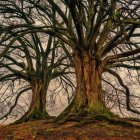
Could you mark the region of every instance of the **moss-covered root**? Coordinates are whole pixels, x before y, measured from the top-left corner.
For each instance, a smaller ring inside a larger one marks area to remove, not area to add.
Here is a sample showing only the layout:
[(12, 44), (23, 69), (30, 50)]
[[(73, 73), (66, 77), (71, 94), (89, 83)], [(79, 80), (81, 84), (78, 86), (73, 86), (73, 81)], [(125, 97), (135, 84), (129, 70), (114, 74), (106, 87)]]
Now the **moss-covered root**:
[(49, 119), (52, 117), (50, 116), (49, 116), (47, 112), (42, 112), (44, 113), (37, 111), (39, 112), (35, 111), (29, 111), (31, 112), (26, 112), (20, 119), (14, 122), (14, 124), (17, 124), (30, 121), (34, 120), (38, 120)]
[(81, 123), (81, 122), (86, 121), (100, 120), (101, 121), (108, 120), (112, 118), (112, 119), (119, 118), (119, 116), (115, 115), (107, 109), (101, 110), (95, 110), (94, 108), (94, 111), (90, 111), (87, 109), (81, 109), (77, 110), (72, 108), (72, 109), (69, 110), (69, 109), (66, 110), (57, 117), (54, 121), (54, 123), (58, 124), (62, 124), (68, 121), (73, 121)]
[(118, 115), (114, 115), (114, 117), (110, 117), (106, 115), (102, 114), (98, 115), (95, 115), (94, 117), (95, 121), (105, 121), (111, 124), (123, 126), (130, 127), (139, 127), (135, 125), (130, 122), (127, 121), (129, 120), (126, 120), (122, 118), (121, 119)]
[(98, 122), (107, 122), (107, 123), (121, 126), (128, 127), (139, 127), (137, 126), (136, 126), (133, 124), (129, 122), (124, 120), (117, 116), (110, 117), (110, 116), (104, 114), (100, 114), (92, 116), (91, 115), (87, 116), (81, 116), (78, 114), (72, 114), (74, 115), (69, 115), (64, 117), (64, 119), (61, 115), (62, 118), (60, 120), (60, 116), (59, 119), (55, 119), (54, 123), (53, 121), (54, 125), (54, 126), (58, 126), (63, 124), (67, 122), (76, 122), (76, 126), (78, 127), (88, 124), (96, 124)]

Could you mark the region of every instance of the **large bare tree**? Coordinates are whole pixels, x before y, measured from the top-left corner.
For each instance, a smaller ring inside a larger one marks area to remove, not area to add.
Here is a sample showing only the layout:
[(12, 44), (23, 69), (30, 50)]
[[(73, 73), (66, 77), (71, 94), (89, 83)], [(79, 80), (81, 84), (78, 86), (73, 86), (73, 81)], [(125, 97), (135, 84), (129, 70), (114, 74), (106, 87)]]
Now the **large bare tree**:
[[(59, 40), (55, 41), (54, 42), (52, 37), (46, 38), (42, 35), (32, 34), (33, 35), (28, 35), (19, 39), (12, 45), (8, 51), (1, 59), (0, 65), (1, 67), (1, 72), (0, 81), (2, 86), (1, 87), (1, 91), (5, 90), (6, 91), (2, 92), (1, 97), (5, 96), (7, 97), (1, 98), (1, 101), (5, 102), (11, 98), (15, 98), (14, 104), (12, 103), (9, 111), (1, 117), (3, 118), (10, 114), (14, 108), (16, 106), (20, 96), (21, 95), (29, 90), (33, 91), (32, 92), (32, 96), (31, 103), (29, 109), (23, 116), (20, 120), (21, 121), (25, 121), (33, 119), (39, 119), (48, 118), (50, 117), (46, 111), (46, 97), (50, 81), (60, 75), (65, 75), (69, 73), (69, 70), (66, 69), (69, 67), (69, 63), (65, 66), (64, 60), (66, 60), (67, 56), (63, 53), (62, 52), (57, 45), (60, 44)], [(11, 90), (7, 87), (7, 89), (4, 88), (6, 85), (11, 87)], [(56, 53), (60, 53), (62, 54), (56, 57)], [(20, 84), (20, 88), (16, 91), (14, 91), (15, 89), (19, 87)], [(43, 40), (47, 40), (45, 44)], [(4, 42), (3, 46), (7, 46)], [(26, 82), (29, 84), (24, 84), (22, 83)], [(40, 37), (42, 39), (42, 43), (40, 39)], [(9, 96), (8, 92), (11, 92)]]
[[(19, 11), (23, 17), (18, 18), (18, 15), (13, 16), (9, 8), (7, 12), (0, 15), (2, 16), (1, 23), (2, 30), (1, 35), (1, 56), (0, 63), (1, 69), (0, 74), (1, 92), (2, 90), (1, 97), (1, 103), (5, 103), (5, 109), (6, 107), (6, 102), (13, 102), (7, 111), (2, 115), (1, 120), (11, 114), (13, 110), (17, 105), (19, 99), (22, 94), (28, 91), (32, 91), (32, 97), (29, 109), (17, 122), (28, 121), (28, 120), (50, 118), (50, 117), (46, 110), (46, 97), (50, 81), (60, 76), (60, 75), (64, 78), (61, 78), (61, 82), (65, 83), (69, 82), (67, 74), (73, 73), (69, 68), (71, 65), (66, 54), (68, 54), (67, 50), (64, 43), (60, 40), (54, 37), (50, 36), (45, 33), (38, 33), (34, 32), (22, 35), (19, 35), (19, 33), (22, 28), (25, 29), (24, 26), (31, 26), (29, 25), (36, 20), (31, 18), (34, 16), (28, 15), (24, 17), (23, 6)], [(15, 6), (20, 6), (20, 3), (15, 3), (11, 2)], [(21, 25), (22, 23), (22, 27), (17, 25)], [(27, 8), (25, 11), (28, 12)], [(8, 13), (8, 15), (5, 14)], [(8, 2), (7, 5), (8, 7)]]
[[(25, 18), (19, 15), (22, 13), (30, 15), (34, 12), (36, 13), (36, 17), (32, 17), (32, 20), (37, 17), (37, 21), (41, 21), (39, 25), (35, 22), (31, 22), (31, 24), (18, 24), (18, 26), (13, 26), (13, 29), (8, 27), (2, 27), (2, 29), (11, 30), (18, 27), (18, 36), (23, 36), (28, 33), (43, 32), (50, 35), (58, 38), (69, 47), (72, 49), (72, 60), (74, 64), (76, 79), (77, 86), (75, 96), (73, 100), (70, 104), (65, 110), (58, 118), (68, 117), (72, 116), (77, 117), (77, 116), (92, 117), (98, 114), (102, 114), (107, 115), (110, 117), (114, 116), (105, 104), (105, 96), (111, 96), (111, 94), (107, 94), (107, 92), (103, 90), (102, 81), (103, 81), (114, 89), (114, 91), (119, 91), (120, 93), (125, 95), (125, 105), (128, 111), (135, 113), (140, 114), (139, 107), (135, 107), (132, 105), (130, 88), (119, 72), (122, 67), (133, 77), (131, 73), (133, 70), (135, 73), (135, 77), (139, 77), (140, 63), (140, 42), (135, 39), (140, 37), (139, 31), (140, 25), (140, 4), (139, 0), (69, 0), (23, 0), (20, 5), (13, 0), (6, 1), (1, 0), (0, 7), (0, 11), (5, 14), (5, 18), (12, 18), (16, 15), (16, 18)], [(107, 73), (115, 77), (118, 83), (123, 89), (118, 89), (112, 85), (111, 80), (107, 80), (103, 78), (103, 74)], [(12, 13), (11, 16), (7, 17), (6, 16), (7, 13)], [(28, 9), (28, 13), (24, 12), (24, 9)], [(6, 47), (2, 54), (8, 50)], [(137, 82), (139, 83), (139, 78), (136, 78)], [(134, 96), (139, 99), (139, 95)], [(18, 9), (23, 9), (22, 12)]]

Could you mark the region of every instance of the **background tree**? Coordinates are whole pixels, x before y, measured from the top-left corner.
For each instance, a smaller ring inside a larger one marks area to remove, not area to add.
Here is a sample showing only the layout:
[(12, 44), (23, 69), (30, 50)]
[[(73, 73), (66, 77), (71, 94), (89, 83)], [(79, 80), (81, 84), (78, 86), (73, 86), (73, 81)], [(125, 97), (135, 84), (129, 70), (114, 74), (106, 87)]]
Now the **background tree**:
[[(67, 51), (63, 43), (59, 40), (45, 34), (41, 33), (35, 33), (25, 34), (23, 37), (18, 34), (19, 29), (18, 28), (18, 24), (22, 24), (22, 22), (25, 22), (25, 25), (29, 25), (31, 17), (29, 15), (18, 19), (17, 15), (14, 16), (15, 20), (13, 22), (13, 17), (11, 11), (6, 19), (5, 15), (6, 17), (5, 13), (1, 21), (2, 27), (7, 27), (2, 30), (1, 37), (1, 60), (0, 64), (1, 68), (1, 74), (0, 79), (1, 85), (1, 90), (5, 89), (5, 91), (1, 93), (1, 101), (2, 103), (14, 101), (14, 104), (11, 103), (9, 110), (7, 110), (1, 118), (2, 119), (6, 117), (11, 114), (13, 110), (17, 105), (17, 103), (21, 95), (29, 90), (32, 91), (32, 97), (30, 106), (28, 110), (22, 117), (19, 121), (27, 121), (33, 119), (41, 119), (50, 117), (46, 111), (46, 97), (48, 88), (50, 81), (60, 75), (66, 78), (61, 81), (68, 81), (68, 77), (67, 74), (74, 73), (68, 68), (72, 65), (68, 63), (68, 58), (66, 55)], [(22, 17), (25, 14), (21, 13)], [(65, 51), (62, 50), (62, 45)], [(11, 92), (9, 96), (8, 92)]]
[[(56, 0), (58, 1), (50, 0), (47, 1), (43, 0), (27, 0), (22, 1), (23, 6), (25, 3), (32, 6), (28, 7), (30, 12), (36, 10), (37, 14), (40, 19), (45, 19), (47, 22), (43, 22), (39, 25), (36, 23), (28, 25), (24, 25), (24, 29), (22, 29), (23, 25), (19, 24), (20, 30), (18, 33), (21, 37), (25, 34), (36, 32), (43, 32), (49, 34), (58, 38), (66, 44), (72, 49), (73, 53), (72, 57), (74, 64), (76, 79), (77, 86), (75, 95), (74, 99), (71, 103), (66, 109), (60, 116), (59, 118), (64, 117), (77, 116), (92, 117), (98, 114), (104, 114), (113, 117), (113, 115), (110, 111), (105, 104), (105, 95), (110, 96), (103, 89), (102, 80), (107, 84), (111, 85), (111, 81), (105, 80), (103, 79), (103, 75), (107, 73), (115, 77), (120, 86), (122, 86), (122, 90), (121, 94), (125, 94), (125, 105), (127, 110), (135, 113), (140, 114), (138, 107), (133, 106), (132, 102), (130, 97), (134, 97), (139, 98), (139, 95), (134, 96), (130, 93), (130, 89), (125, 81), (119, 72), (120, 68), (124, 68), (131, 76), (130, 71), (135, 71), (136, 75), (139, 77), (140, 61), (139, 63), (140, 46), (138, 41), (134, 40), (134, 37), (139, 37), (138, 31), (140, 23), (140, 2), (137, 0), (134, 1), (130, 0), (124, 1), (110, 0), (92, 0), (88, 1), (82, 0)], [(1, 1), (1, 13), (10, 13), (11, 9), (14, 14), (21, 13), (16, 10), (17, 4), (13, 4), (10, 0), (6, 2)], [(119, 98), (118, 94), (114, 94)], [(140, 82), (138, 77), (137, 82)], [(115, 90), (116, 92), (116, 88), (112, 86)]]
[[(61, 74), (65, 75), (69, 73), (69, 71), (67, 71), (68, 64), (63, 66), (63, 62), (66, 58), (65, 54), (61, 51), (61, 55), (57, 56), (58, 60), (55, 60), (56, 55), (55, 54), (58, 50), (57, 46), (59, 43), (58, 39), (56, 43), (54, 40), (52, 45), (52, 37), (49, 37), (49, 39), (46, 39), (42, 34), (39, 39), (37, 34), (33, 34), (30, 36), (22, 37), (12, 45), (6, 54), (2, 57), (0, 65), (1, 65), (1, 80), (2, 88), (4, 88), (4, 85), (8, 83), (11, 88), (11, 96), (9, 95), (10, 96), (6, 98), (10, 100), (10, 97), (14, 98), (13, 96), (15, 96), (15, 103), (11, 106), (10, 111), (1, 118), (5, 117), (12, 112), (12, 110), (17, 104), (17, 102), (20, 96), (21, 95), (28, 90), (32, 90), (32, 98), (31, 103), (29, 109), (25, 114), (20, 120), (22, 121), (26, 121), (32, 119), (39, 119), (48, 118), (49, 116), (47, 112), (46, 111), (46, 97), (49, 84), (51, 80), (57, 77)], [(23, 83), (28, 82), (26, 86), (23, 84), (18, 91), (12, 91), (15, 87)], [(9, 88), (7, 88), (3, 94), (0, 96), (2, 96), (8, 92), (9, 92)], [(40, 38), (43, 40), (48, 40), (48, 43), (42, 43), (45, 41), (41, 41), (40, 42)], [(2, 45), (6, 46), (6, 43)], [(42, 45), (44, 45), (44, 49), (43, 47)], [(60, 66), (61, 64), (61, 68), (60, 70)], [(2, 99), (5, 100), (7, 99)]]

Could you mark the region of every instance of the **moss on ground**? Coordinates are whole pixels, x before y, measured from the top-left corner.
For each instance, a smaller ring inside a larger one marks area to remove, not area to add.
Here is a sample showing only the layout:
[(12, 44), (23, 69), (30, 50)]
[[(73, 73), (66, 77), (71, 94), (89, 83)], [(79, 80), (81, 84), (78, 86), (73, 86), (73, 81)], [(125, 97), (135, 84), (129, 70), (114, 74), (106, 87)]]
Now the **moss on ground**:
[[(114, 124), (107, 119), (106, 120), (108, 121), (103, 121), (101, 120), (105, 118), (102, 116), (99, 117), (95, 116), (99, 119), (89, 121), (83, 120), (83, 122), (67, 122), (61, 125), (57, 126), (49, 122), (46, 123), (46, 120), (35, 121), (23, 123), (22, 124), (14, 125), (0, 126), (0, 140), (21, 140), (19, 139), (26, 140), (47, 140), (67, 140), (71, 138), (75, 139), (74, 140), (78, 139), (87, 138), (88, 140), (92, 140), (97, 138), (100, 139), (104, 138), (105, 140), (114, 139), (120, 140), (124, 140), (128, 139), (129, 140), (135, 140), (140, 138), (140, 128), (136, 127), (125, 121), (121, 120), (122, 121), (117, 120)], [(118, 124), (120, 123), (121, 125)]]

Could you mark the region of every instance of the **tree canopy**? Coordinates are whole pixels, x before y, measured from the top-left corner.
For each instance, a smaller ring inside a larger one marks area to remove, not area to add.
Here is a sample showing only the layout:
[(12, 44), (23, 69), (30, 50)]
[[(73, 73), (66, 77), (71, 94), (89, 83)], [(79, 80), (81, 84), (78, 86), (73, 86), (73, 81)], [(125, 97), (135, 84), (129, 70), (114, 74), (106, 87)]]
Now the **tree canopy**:
[[(65, 51), (66, 57), (68, 57), (70, 61), (70, 67), (74, 68), (76, 79), (76, 90), (73, 99), (69, 105), (59, 116), (56, 120), (66, 120), (72, 117), (74, 120), (78, 116), (88, 117), (92, 118), (96, 115), (106, 115), (109, 117), (117, 117), (109, 110), (112, 108), (117, 106), (123, 115), (122, 109), (125, 109), (136, 114), (140, 114), (140, 102), (139, 104), (140, 95), (138, 89), (134, 89), (134, 85), (140, 86), (140, 41), (139, 43), (140, 35), (139, 33), (140, 29), (140, 0), (47, 0), (24, 0), (20, 1), (16, 0), (0, 0), (1, 26), (1, 44), (2, 50), (0, 56), (1, 59), (6, 58), (15, 63), (16, 61), (14, 58), (10, 59), (9, 51), (15, 51), (13, 48), (20, 49), (22, 48), (14, 44), (19, 41), (23, 48), (25, 43), (30, 44), (26, 48), (29, 50), (32, 45), (32, 39), (25, 37), (32, 35), (33, 40), (36, 39), (34, 52), (39, 52), (36, 56), (36, 61), (38, 64), (37, 68), (40, 69), (40, 59), (43, 66), (47, 61), (48, 59), (43, 58), (42, 53), (40, 55), (41, 47), (41, 42), (42, 42), (40, 34), (50, 37), (45, 41), (49, 42), (50, 38), (54, 38), (61, 42), (61, 48)], [(29, 58), (28, 67), (31, 73), (34, 72)], [(16, 63), (21, 68), (25, 67), (21, 63)], [(4, 66), (9, 67), (8, 63), (3, 65)], [(54, 53), (53, 57), (57, 58)], [(43, 57), (47, 57), (46, 53)], [(42, 101), (45, 97), (41, 97)], [(59, 52), (59, 53), (61, 57), (61, 52)]]

